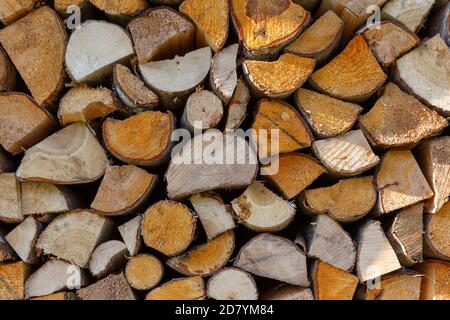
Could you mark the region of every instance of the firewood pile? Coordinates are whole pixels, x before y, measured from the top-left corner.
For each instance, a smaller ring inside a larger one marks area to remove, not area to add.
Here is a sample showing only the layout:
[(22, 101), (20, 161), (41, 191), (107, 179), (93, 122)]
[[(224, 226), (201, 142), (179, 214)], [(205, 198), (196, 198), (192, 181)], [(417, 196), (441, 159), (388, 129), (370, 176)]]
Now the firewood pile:
[(201, 299), (232, 300), (450, 300), (450, 141), (448, 119), (450, 115), (450, 3), (444, 0), (101, 0), (1, 0), (0, 5), (0, 259), (0, 299), (91, 300), (178, 300)]

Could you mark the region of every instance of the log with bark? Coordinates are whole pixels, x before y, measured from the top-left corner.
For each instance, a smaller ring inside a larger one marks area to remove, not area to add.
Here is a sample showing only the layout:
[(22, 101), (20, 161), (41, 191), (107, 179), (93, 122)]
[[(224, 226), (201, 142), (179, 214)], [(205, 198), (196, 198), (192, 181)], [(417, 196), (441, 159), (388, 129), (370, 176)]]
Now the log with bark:
[(207, 131), (205, 130), (216, 128), (221, 121), (224, 114), (222, 102), (213, 92), (206, 90), (200, 90), (190, 95), (186, 102), (181, 120), (182, 126), (192, 132)]
[(76, 291), (78, 297), (83, 300), (136, 300), (135, 294), (129, 285), (125, 277), (123, 271), (122, 273), (109, 275), (109, 276), (85, 288)]
[(162, 278), (164, 273), (164, 269), (163, 265), (158, 258), (148, 254), (141, 254), (131, 258), (128, 262), (125, 269), (125, 275), (127, 280), (131, 287), (137, 290), (149, 290), (153, 288), (158, 285)]
[(146, 0), (130, 0), (126, 1), (116, 0), (107, 0), (109, 1), (101, 0), (90, 0), (90, 2), (93, 6), (102, 11), (107, 15), (108, 19), (114, 22), (120, 23), (124, 23), (130, 20), (135, 16), (148, 7)]
[(15, 262), (0, 264), (0, 300), (21, 300), (25, 298), (25, 284), (32, 271), (32, 267), (29, 265), (21, 261)]
[(0, 5), (0, 20), (4, 25), (8, 25), (18, 20), (32, 11), (34, 7), (38, 1), (36, 0), (4, 0)]
[(252, 276), (248, 273), (237, 268), (225, 268), (212, 276), (208, 281), (206, 293), (207, 292), (207, 297), (218, 300), (258, 300), (258, 290)]
[(210, 84), (215, 94), (225, 103), (229, 103), (232, 98), (238, 84), (237, 65), (237, 61), (239, 46), (238, 44), (232, 44), (214, 55), (210, 72)]
[(383, 8), (381, 12), (383, 18), (397, 21), (401, 23), (407, 27), (410, 31), (414, 32), (418, 32), (421, 27), (423, 26), (424, 22), (435, 2), (435, 0), (412, 0), (407, 2), (407, 5), (404, 0), (389, 0)]
[(174, 279), (154, 289), (147, 294), (146, 300), (204, 300), (206, 295), (205, 286), (204, 280), (198, 276), (188, 277), (184, 278)]
[(450, 262), (439, 260), (428, 260), (420, 264), (416, 265), (414, 269), (418, 271), (423, 276), (421, 285), (420, 300), (450, 300), (450, 292), (448, 284), (448, 280), (450, 276)]
[(450, 234), (449, 230), (450, 224), (450, 203), (446, 203), (437, 213), (426, 215), (424, 221), (424, 254), (429, 257), (450, 261)]
[(375, 288), (370, 288), (366, 287), (362, 289), (361, 298), (365, 300), (392, 300), (396, 301), (401, 300), (419, 300), (421, 291), (422, 276), (416, 272), (406, 271), (399, 271), (381, 277), (379, 286)]
[(142, 216), (138, 215), (137, 216), (123, 224), (118, 226), (118, 230), (125, 244), (130, 255), (133, 256), (137, 254), (140, 250), (142, 243), (141, 232), (140, 232)]
[(125, 266), (126, 262), (126, 255), (127, 249), (124, 243), (120, 241), (116, 240), (111, 240), (103, 243), (96, 247), (94, 251), (92, 252), (89, 263), (89, 270), (91, 274), (95, 277), (99, 279), (106, 277), (108, 275), (121, 269)]

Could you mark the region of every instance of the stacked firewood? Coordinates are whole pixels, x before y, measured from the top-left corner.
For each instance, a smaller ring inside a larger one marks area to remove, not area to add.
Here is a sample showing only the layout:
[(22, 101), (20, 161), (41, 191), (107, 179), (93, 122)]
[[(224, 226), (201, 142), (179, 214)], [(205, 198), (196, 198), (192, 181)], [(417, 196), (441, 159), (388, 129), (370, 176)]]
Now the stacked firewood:
[(0, 5), (0, 201), (0, 299), (101, 300), (163, 299), (322, 300), (387, 300), (450, 299), (450, 135), (448, 130), (450, 111), (450, 2), (436, 0), (63, 0), (1, 0)]

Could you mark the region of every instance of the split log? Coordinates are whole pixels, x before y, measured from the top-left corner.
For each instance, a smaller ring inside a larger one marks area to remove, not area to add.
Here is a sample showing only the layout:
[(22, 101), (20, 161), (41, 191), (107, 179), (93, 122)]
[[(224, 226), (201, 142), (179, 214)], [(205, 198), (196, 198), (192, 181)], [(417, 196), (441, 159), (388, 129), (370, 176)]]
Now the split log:
[(301, 88), (297, 90), (295, 97), (295, 102), (300, 112), (304, 117), (315, 135), (320, 138), (330, 138), (342, 135), (348, 132), (355, 124), (359, 115), (363, 110), (359, 105), (339, 100), (317, 92)]
[[(257, 157), (254, 150), (241, 136), (228, 134), (224, 135), (215, 132), (211, 134), (198, 135), (184, 145), (182, 149), (172, 157), (172, 160), (166, 173), (167, 187), (167, 193), (170, 199), (182, 199), (196, 193), (220, 189), (236, 189), (248, 186), (253, 182), (256, 177), (258, 169)], [(215, 159), (215, 162), (220, 164), (211, 164), (211, 159)]]
[(237, 268), (225, 268), (212, 276), (208, 281), (207, 288), (207, 296), (212, 299), (224, 301), (225, 300), (258, 300), (258, 290), (252, 276), (248, 273)]
[(177, 56), (171, 60), (166, 60), (151, 62), (144, 64), (139, 64), (138, 69), (146, 85), (156, 92), (161, 100), (163, 106), (170, 109), (179, 109), (183, 104), (186, 98), (194, 91), (197, 86), (201, 85), (206, 78), (209, 72), (212, 60), (210, 47), (206, 47), (198, 50), (192, 51), (181, 57)]
[(154, 92), (147, 88), (142, 80), (131, 72), (129, 68), (120, 64), (116, 64), (113, 71), (113, 81), (114, 89), (123, 104), (125, 109), (132, 114), (136, 114), (144, 111), (153, 109), (157, 107), (159, 102), (159, 98)]
[(381, 12), (383, 18), (385, 19), (394, 20), (399, 22), (406, 26), (410, 31), (414, 32), (418, 32), (421, 27), (423, 26), (424, 22), (435, 2), (435, 0), (410, 0), (406, 4), (404, 0), (389, 0), (383, 8)]
[(164, 272), (164, 268), (160, 260), (153, 256), (148, 254), (143, 254), (133, 257), (127, 264), (125, 270), (125, 275), (129, 284), (133, 288), (137, 290), (148, 290), (152, 289), (157, 286), (162, 279)]
[(319, 140), (314, 142), (312, 148), (316, 156), (329, 171), (338, 177), (349, 177), (361, 174), (375, 167), (380, 161), (379, 157), (374, 154), (366, 138), (361, 130), (354, 130), (356, 131), (351, 131), (341, 136), (324, 140)]
[(45, 138), (54, 131), (56, 124), (50, 113), (38, 106), (34, 100), (26, 94), (20, 93), (0, 93), (0, 143), (6, 151), (14, 155), (18, 155), (26, 149), (31, 147)]
[(0, 21), (6, 26), (18, 20), (26, 15), (32, 11), (38, 0), (4, 0), (0, 5)]
[(34, 264), (38, 262), (36, 252), (35, 246), (38, 238), (44, 226), (32, 217), (28, 217), (11, 231), (7, 234), (5, 238), (23, 262), (30, 264)]
[(391, 150), (384, 155), (378, 170), (375, 181), (378, 191), (378, 201), (376, 214), (381, 215), (389, 213), (409, 206), (431, 198), (433, 193), (413, 155), (410, 150)]
[(235, 266), (258, 276), (264, 277), (281, 281), (287, 283), (299, 286), (309, 286), (307, 274), (306, 257), (294, 243), (284, 238), (268, 234), (261, 234), (251, 240), (241, 248), (237, 257), (234, 263)]
[(114, 226), (112, 221), (107, 218), (99, 216), (88, 211), (75, 211), (57, 216), (54, 220), (53, 219), (41, 234), (36, 245), (37, 250), (46, 255), (52, 255), (65, 260), (83, 268), (88, 267), (89, 258), (97, 245), (103, 242), (111, 235)]
[(208, 276), (222, 269), (229, 261), (235, 246), (235, 238), (233, 230), (229, 230), (213, 239), (186, 252), (167, 260), (167, 265), (179, 273), (188, 276)]
[(142, 242), (141, 233), (140, 229), (142, 217), (139, 215), (118, 227), (118, 230), (127, 248), (130, 255), (135, 256), (140, 250)]
[(204, 300), (206, 295), (204, 281), (201, 277), (195, 276), (196, 277), (181, 278), (172, 280), (154, 289), (147, 294), (146, 300)]
[(124, 275), (123, 271), (122, 273), (115, 275), (111, 275), (85, 288), (76, 291), (79, 298), (83, 300), (136, 300), (136, 298)]
[(145, 64), (151, 61), (170, 59), (177, 55), (184, 55), (194, 48), (194, 39), (195, 27), (193, 23), (183, 15), (174, 9), (167, 7), (159, 7), (154, 9), (148, 10), (140, 16), (131, 21), (128, 25), (133, 41), (139, 64)]
[(0, 264), (5, 262), (8, 261), (14, 260), (18, 257), (17, 256), (14, 250), (9, 244), (7, 240), (5, 238), (5, 233), (0, 227)]
[(450, 261), (450, 202), (448, 202), (435, 214), (426, 215), (424, 221), (424, 252), (426, 256), (440, 259)]
[(443, 261), (437, 260), (428, 260), (421, 264), (415, 266), (415, 270), (423, 274), (421, 289), (420, 300), (450, 300), (450, 292), (449, 288), (448, 283), (450, 276), (450, 262)]
[(205, 230), (208, 239), (212, 239), (219, 235), (235, 228), (235, 223), (233, 217), (231, 206), (225, 204), (219, 194), (211, 193), (201, 193), (190, 196), (190, 201), (195, 211), (198, 215), (204, 230)]
[(21, 194), (21, 189), (20, 182), (18, 181), (15, 173), (0, 173), (0, 221), (8, 223), (18, 223), (24, 220), (24, 217), (22, 213)]
[(314, 70), (315, 66), (315, 60), (310, 58), (300, 57), (293, 54), (287, 53), (280, 56), (276, 61), (270, 62), (251, 60), (246, 60), (242, 65), (244, 74), (251, 90), (258, 97), (278, 98), (283, 99), (288, 97), (305, 83)]
[(267, 300), (296, 301), (302, 301), (306, 300), (307, 301), (314, 300), (314, 297), (312, 293), (310, 288), (306, 288), (297, 286), (289, 285), (283, 285), (275, 288), (263, 294), (261, 298), (263, 300)]
[(69, 9), (73, 6), (80, 8), (81, 16), (82, 20), (85, 20), (89, 15), (92, 8), (90, 1), (91, 0), (54, 0), (53, 3), (54, 8), (58, 13), (60, 15), (65, 18), (67, 18), (73, 12)]
[(227, 0), (203, 0), (199, 1), (195, 0), (185, 0), (180, 5), (179, 10), (190, 18), (191, 18), (195, 25), (196, 29), (196, 44), (199, 48), (208, 46), (211, 47), (214, 52), (218, 52), (225, 44), (228, 37), (229, 29), (229, 4)]
[[(386, 81), (387, 77), (379, 65), (371, 50), (364, 39), (360, 34), (352, 39), (344, 50), (328, 64), (311, 75), (310, 84), (319, 91), (340, 99), (353, 102), (361, 102), (366, 100), (372, 96)], [(351, 64), (352, 68), (347, 67)]]
[(319, 215), (308, 225), (305, 236), (307, 244), (307, 248), (308, 256), (324, 262), (336, 268), (341, 269), (347, 272), (352, 272), (356, 262), (356, 247), (350, 235), (336, 222), (327, 215)]
[(171, 138), (175, 125), (175, 120), (172, 112), (164, 112), (148, 111), (133, 116), (125, 120), (118, 120), (109, 118), (104, 121), (103, 126), (103, 137), (106, 147), (115, 157), (124, 162), (135, 165), (148, 166), (157, 166), (162, 164), (167, 160), (171, 150)]
[(315, 261), (311, 272), (312, 284), (314, 293), (316, 300), (352, 300), (358, 284), (358, 277), (350, 273), (348, 273), (325, 262)]
[(294, 41), (286, 47), (285, 52), (295, 54), (304, 57), (315, 59), (318, 65), (319, 65), (327, 61), (330, 56), (337, 50), (341, 39), (344, 26), (343, 21), (332, 11), (328, 11), (318, 19), (304, 32)]
[(98, 279), (103, 278), (112, 273), (117, 271), (125, 266), (126, 262), (126, 255), (127, 249), (124, 243), (120, 241), (116, 240), (111, 240), (101, 244), (95, 248), (90, 258), (89, 265), (89, 269), (91, 274)]
[(77, 266), (61, 260), (50, 260), (28, 277), (25, 283), (25, 292), (26, 298), (45, 296), (66, 290), (70, 290), (86, 286), (88, 278), (84, 270)]
[(16, 165), (12, 158), (10, 154), (8, 154), (0, 145), (0, 173), (3, 173), (12, 172), (16, 170)]
[[(38, 104), (44, 107), (51, 107), (55, 102), (64, 85), (65, 72), (64, 71), (64, 55), (67, 43), (67, 34), (63, 25), (56, 12), (48, 7), (41, 7), (15, 23), (1, 30), (0, 31), (0, 42), (6, 51)], [(37, 67), (30, 68), (30, 64)]]
[(123, 166), (108, 166), (103, 179), (99, 187), (94, 200), (91, 205), (91, 208), (98, 211), (101, 215), (115, 216), (128, 214), (133, 212), (139, 208), (150, 196), (157, 182), (157, 176), (149, 173), (141, 168), (129, 165)]
[[(440, 34), (442, 39), (445, 41), (448, 46), (450, 46), (450, 3), (447, 1), (445, 1), (444, 7), (440, 10), (430, 19), (429, 24), (427, 28), (427, 32), (431, 37), (437, 34)], [(434, 8), (438, 7), (435, 4)]]
[(417, 48), (397, 60), (394, 72), (394, 78), (405, 91), (416, 96), (423, 102), (432, 107), (444, 116), (450, 116), (450, 92), (448, 88), (450, 85), (450, 69), (447, 64), (450, 59), (450, 50), (440, 36), (441, 35), (437, 35), (432, 38), (424, 42)]
[(213, 91), (225, 104), (229, 103), (232, 98), (238, 84), (237, 67), (237, 60), (239, 45), (236, 43), (225, 48), (221, 51), (215, 54), (211, 65), (210, 76), (210, 84)]
[(423, 261), (423, 247), (422, 243), (423, 225), (423, 203), (420, 203), (404, 209), (397, 213), (386, 232), (388, 238), (400, 261), (403, 266), (410, 266)]
[(89, 123), (96, 119), (102, 119), (121, 108), (120, 104), (113, 92), (108, 89), (100, 87), (98, 88), (91, 88), (83, 85), (72, 88), (68, 91), (60, 101), (58, 112), (58, 119), (63, 127), (75, 122), (82, 122)]
[(16, 83), (16, 71), (10, 59), (4, 50), (0, 46), (0, 92), (3, 91), (13, 91), (15, 87)]
[(57, 293), (40, 297), (36, 297), (28, 300), (38, 300), (57, 301), (76, 300), (78, 300), (78, 298), (75, 293), (69, 292), (60, 292), (62, 293)]
[(225, 132), (232, 132), (236, 130), (241, 126), (245, 119), (247, 115), (247, 108), (251, 98), (250, 92), (245, 82), (242, 78), (237, 81), (237, 84), (235, 90), (231, 99), (227, 107), (226, 113), (225, 126)]
[(444, 137), (427, 141), (421, 144), (418, 149), (418, 162), (430, 186), (434, 192), (434, 197), (425, 202), (425, 212), (432, 213), (437, 213), (448, 200), (450, 196), (450, 137), (446, 136)]
[(135, 16), (148, 7), (147, 1), (143, 0), (129, 0), (125, 1), (117, 0), (90, 0), (90, 3), (98, 9), (102, 11), (107, 15), (108, 19), (113, 22), (120, 23), (125, 23), (130, 20)]
[(296, 208), (288, 202), (278, 196), (259, 182), (256, 182), (249, 186), (246, 190), (240, 197), (232, 201), (232, 207), (238, 218), (238, 221), (249, 229), (260, 232), (275, 232), (283, 230), (291, 224), (296, 214)]
[(421, 284), (422, 278), (419, 274), (412, 272), (395, 272), (393, 273), (382, 277), (380, 283), (379, 288), (364, 288), (363, 297), (364, 300), (394, 300), (396, 301), (419, 300), (421, 291)]
[(399, 89), (394, 83), (389, 82), (385, 87), (382, 95), (371, 110), (359, 118), (359, 125), (373, 146), (382, 149), (408, 147), (414, 147), (422, 140), (438, 134), (444, 130), (448, 125), (447, 120), (425, 106), (418, 100)]
[(330, 187), (308, 190), (299, 198), (299, 205), (306, 209), (306, 211), (315, 214), (324, 214), (328, 213), (334, 220), (344, 223), (357, 221), (366, 216), (375, 206), (377, 199), (377, 195), (376, 190), (373, 184), (373, 176), (342, 180), (338, 183)]
[(147, 246), (156, 250), (168, 256), (174, 256), (182, 252), (187, 249), (193, 240), (196, 232), (197, 219), (197, 215), (189, 210), (188, 206), (172, 201), (160, 201), (147, 209), (143, 216), (141, 224), (141, 232), (144, 242)]
[(181, 120), (182, 126), (192, 132), (205, 131), (217, 127), (221, 121), (224, 113), (222, 102), (213, 92), (206, 90), (199, 90), (188, 97)]
[(102, 147), (86, 125), (81, 123), (75, 123), (62, 129), (26, 151), (21, 163), (17, 171), (18, 178), (24, 180), (50, 182), (57, 184), (76, 184), (92, 182), (100, 178), (104, 174), (108, 161), (106, 154)]
[(18, 262), (1, 264), (0, 265), (0, 300), (20, 300), (24, 299), (25, 295), (25, 282), (31, 272), (31, 266), (21, 261)]
[(84, 23), (76, 29), (70, 36), (65, 57), (66, 68), (70, 77), (76, 82), (81, 83), (87, 82), (92, 83), (96, 83), (108, 78), (112, 75), (114, 65), (118, 63), (127, 63), (134, 53), (132, 42), (126, 31), (117, 25), (105, 21), (91, 20)]
[(265, 58), (274, 56), (301, 33), (309, 22), (310, 18), (310, 14), (300, 6), (289, 0), (279, 0), (275, 3), (268, 0), (259, 1), (251, 0), (232, 0), (230, 3), (230, 11), (233, 21), (246, 55), (252, 58)]
[(371, 220), (367, 220), (364, 224), (359, 227), (357, 238), (357, 248), (358, 252), (357, 257), (357, 274), (361, 282), (363, 282), (374, 279), (401, 268), (401, 265), (383, 230), (379, 221)]

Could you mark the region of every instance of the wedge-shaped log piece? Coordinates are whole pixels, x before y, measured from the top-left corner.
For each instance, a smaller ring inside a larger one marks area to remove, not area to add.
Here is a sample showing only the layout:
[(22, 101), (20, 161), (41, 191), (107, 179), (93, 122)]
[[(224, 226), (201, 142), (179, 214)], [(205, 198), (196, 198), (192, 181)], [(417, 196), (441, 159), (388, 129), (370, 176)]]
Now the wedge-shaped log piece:
[(310, 126), (314, 134), (320, 138), (329, 138), (339, 136), (349, 131), (355, 124), (359, 115), (363, 110), (359, 105), (339, 100), (317, 92), (301, 88), (295, 93), (295, 101), (298, 108)]
[(303, 252), (292, 242), (284, 238), (265, 233), (255, 237), (242, 247), (234, 263), (235, 266), (258, 276), (264, 277), (277, 280), (299, 286), (309, 286), (307, 274), (306, 258)]
[(366, 28), (362, 33), (362, 34), (378, 60), (383, 67), (387, 67), (394, 63), (397, 59), (414, 48), (420, 43), (420, 39), (413, 33), (399, 24), (391, 21), (381, 21), (379, 28)]
[(354, 130), (356, 131), (351, 131), (341, 136), (324, 140), (318, 140), (313, 143), (313, 150), (315, 154), (321, 161), (326, 168), (333, 174), (339, 177), (345, 177), (358, 175), (371, 169), (377, 165), (380, 161), (379, 157), (374, 154), (369, 144), (361, 130)]
[(171, 268), (184, 275), (189, 276), (208, 276), (218, 271), (228, 263), (235, 247), (235, 238), (233, 230), (229, 230), (213, 239), (182, 254), (171, 258), (167, 261), (167, 265)]
[(376, 176), (376, 183), (378, 190), (378, 196), (377, 214), (386, 214), (409, 206), (431, 198), (433, 193), (413, 155), (410, 150), (393, 150), (388, 152), (384, 155)]
[(421, 140), (440, 133), (448, 126), (447, 120), (425, 106), (418, 100), (399, 89), (395, 84), (389, 82), (386, 86), (382, 95), (369, 112), (359, 118), (359, 122), (360, 126), (373, 146), (384, 149), (389, 148), (412, 147), (418, 144)]
[(249, 186), (246, 190), (240, 197), (232, 201), (232, 206), (240, 222), (247, 227), (252, 230), (260, 232), (276, 232), (284, 229), (291, 224), (296, 214), (296, 208), (289, 203), (278, 196), (259, 182), (256, 182)]
[(32, 11), (38, 0), (4, 0), (0, 5), (0, 20), (4, 25), (8, 25), (12, 23), (26, 15)]
[[(449, 47), (450, 45), (450, 3), (447, 1), (441, 1), (445, 5), (429, 20), (429, 24), (427, 27), (427, 32), (430, 36), (434, 36), (436, 34), (440, 34), (442, 38)], [(436, 4), (434, 8), (437, 8)]]
[(235, 224), (230, 206), (225, 204), (219, 194), (211, 193), (201, 193), (190, 196), (190, 201), (198, 216), (207, 235), (208, 239), (212, 239), (217, 236), (227, 231), (235, 228)]
[(47, 111), (38, 106), (32, 98), (22, 93), (0, 93), (0, 143), (6, 151), (14, 155), (20, 154), (26, 149), (34, 145), (45, 138), (52, 133), (56, 126), (54, 119)]
[(241, 126), (245, 119), (247, 115), (247, 108), (251, 98), (250, 92), (247, 85), (245, 81), (241, 77), (238, 81), (233, 95), (227, 107), (226, 117), (225, 122), (225, 132), (233, 131), (237, 130)]
[(37, 297), (49, 295), (58, 292), (82, 287), (86, 285), (88, 280), (87, 276), (84, 270), (77, 266), (61, 260), (49, 260), (35, 272), (28, 277), (25, 284), (25, 294), (27, 298)]
[(310, 81), (311, 85), (320, 91), (343, 100), (355, 102), (361, 102), (366, 100), (370, 97), (383, 85), (387, 78), (387, 76), (383, 71), (379, 65), (371, 50), (361, 35), (358, 35), (352, 39), (344, 50), (328, 64), (311, 75)]
[(304, 194), (299, 200), (301, 206), (302, 205), (314, 213), (319, 214), (329, 213), (332, 218), (340, 222), (353, 222), (361, 219), (372, 210), (376, 203), (377, 196), (375, 188), (373, 184), (373, 176), (368, 177), (356, 178), (342, 180), (337, 184), (330, 187), (308, 190)]
[(112, 221), (107, 218), (94, 214), (88, 211), (75, 211), (57, 216), (46, 228), (42, 233), (39, 238), (36, 246), (38, 250), (47, 255), (52, 255), (77, 265), (84, 268), (88, 267), (89, 258), (97, 245), (103, 242), (109, 237), (113, 230), (114, 225)]
[(416, 32), (422, 27), (424, 22), (435, 2), (435, 0), (410, 0), (406, 2), (403, 0), (389, 0), (383, 8), (381, 13), (383, 18), (397, 21), (401, 23), (407, 27), (411, 32)]
[(221, 121), (224, 113), (222, 102), (213, 92), (206, 90), (200, 90), (191, 94), (187, 100), (181, 120), (182, 126), (192, 132), (196, 130), (201, 130), (203, 131), (217, 127)]
[(193, 240), (196, 231), (197, 215), (190, 211), (188, 207), (180, 203), (172, 201), (160, 201), (147, 209), (142, 219), (141, 226), (141, 231), (144, 242), (147, 246), (152, 248), (168, 256), (174, 256), (182, 252), (187, 249)]
[(352, 300), (358, 284), (358, 277), (350, 273), (348, 273), (327, 263), (316, 260), (312, 268), (312, 276), (311, 274), (313, 290), (316, 300)]
[(229, 27), (229, 4), (227, 0), (184, 0), (179, 8), (180, 11), (192, 19), (196, 27), (196, 41), (197, 47), (203, 47), (207, 46), (211, 47), (214, 52), (218, 52), (225, 44), (228, 37)]
[(4, 50), (0, 46), (0, 92), (3, 91), (11, 91), (15, 88), (17, 75), (16, 77), (16, 71), (10, 59)]
[(423, 247), (422, 243), (423, 225), (423, 203), (420, 203), (406, 208), (397, 213), (386, 232), (388, 238), (400, 261), (403, 266), (410, 266), (423, 261)]
[(6, 232), (4, 232), (0, 227), (0, 263), (3, 263), (7, 261), (15, 260), (17, 256), (14, 250), (9, 244), (5, 237)]
[(7, 234), (5, 238), (9, 244), (14, 250), (21, 259), (23, 261), (29, 264), (33, 264), (37, 263), (37, 258), (35, 246), (38, 238), (44, 226), (32, 217), (28, 217), (11, 231)]
[(139, 251), (141, 247), (142, 241), (140, 228), (141, 224), (142, 217), (141, 218), (140, 214), (122, 225), (118, 226), (118, 230), (127, 248), (130, 255), (132, 256), (136, 255)]
[(126, 31), (117, 25), (104, 21), (94, 20), (90, 20), (79, 26), (70, 36), (65, 57), (66, 68), (71, 78), (76, 82), (99, 82), (111, 76), (115, 63), (127, 63), (134, 53), (132, 42)]
[(356, 271), (361, 282), (371, 280), (401, 268), (401, 265), (383, 230), (379, 221), (371, 220), (367, 220), (359, 229), (356, 242), (358, 246), (357, 265)]
[(171, 148), (171, 137), (175, 126), (173, 114), (169, 112), (161, 112), (147, 111), (131, 117), (125, 120), (119, 120), (108, 118), (103, 124), (103, 137), (107, 148), (115, 157), (124, 162), (131, 164), (145, 166), (156, 166), (160, 165), (166, 161), (169, 155)]
[(418, 161), (425, 176), (434, 193), (434, 197), (425, 202), (425, 212), (431, 213), (435, 213), (440, 210), (444, 204), (448, 199), (450, 195), (450, 137), (446, 136), (436, 139), (427, 141), (421, 144), (418, 149)]
[(255, 58), (262, 58), (274, 56), (285, 46), (299, 35), (308, 23), (310, 19), (310, 14), (299, 5), (295, 4), (290, 0), (278, 0), (275, 2), (268, 0), (259, 1), (251, 0), (232, 0), (230, 3), (230, 9), (234, 24), (240, 39), (248, 56)]
[(58, 184), (76, 184), (92, 182), (98, 179), (104, 174), (108, 161), (105, 151), (87, 126), (82, 123), (75, 123), (62, 129), (26, 151), (21, 163), (17, 171), (18, 178), (25, 180), (50, 182)]
[(204, 300), (206, 295), (205, 288), (205, 284), (203, 279), (197, 275), (193, 277), (181, 278), (172, 280), (154, 289), (147, 294), (146, 300)]
[(264, 293), (261, 298), (262, 300), (266, 300), (297, 301), (301, 301), (305, 300), (310, 301), (315, 299), (312, 293), (310, 288), (306, 288), (292, 285), (282, 285), (274, 288)]
[[(182, 199), (196, 193), (220, 189), (235, 189), (245, 187), (251, 184), (256, 177), (258, 169), (257, 157), (252, 147), (251, 148), (244, 138), (237, 135), (228, 134), (224, 135), (217, 132), (213, 132), (202, 135), (198, 135), (184, 145), (180, 151), (173, 156), (166, 174), (168, 196), (172, 199)], [(216, 164), (210, 164), (213, 157)]]
[(96, 247), (92, 254), (90, 258), (89, 265), (89, 269), (91, 274), (98, 279), (103, 278), (112, 273), (124, 267), (126, 263), (126, 257), (127, 249), (124, 243), (120, 241), (116, 240), (111, 240), (103, 243)]
[(106, 14), (110, 20), (119, 23), (128, 21), (140, 12), (148, 7), (148, 3), (144, 0), (129, 0), (125, 1), (121, 0), (90, 0), (91, 4), (100, 10), (106, 13)]
[(79, 298), (83, 300), (136, 300), (134, 293), (128, 283), (125, 277), (123, 272), (115, 275), (111, 275), (85, 288), (81, 289), (76, 292)]
[(342, 35), (344, 24), (342, 20), (332, 11), (328, 11), (313, 23), (314, 24), (303, 33), (294, 41), (286, 47), (285, 51), (294, 54), (304, 57), (316, 59), (317, 63), (319, 64), (326, 61), (330, 55), (334, 53), (340, 42)]
[(142, 254), (132, 258), (127, 264), (125, 270), (125, 275), (130, 286), (138, 290), (149, 290), (155, 287), (162, 279), (164, 271), (164, 267), (159, 259), (151, 255), (147, 254)]
[(8, 223), (16, 223), (20, 222), (25, 219), (22, 212), (21, 195), (21, 187), (20, 183), (17, 179), (15, 173), (0, 173), (0, 221)]
[(100, 185), (95, 198), (90, 207), (105, 215), (124, 215), (132, 212), (138, 208), (142, 203), (148, 199), (157, 182), (157, 176), (149, 173), (142, 169), (131, 165), (123, 166), (108, 166), (106, 170), (105, 175)]
[(450, 300), (450, 289), (448, 284), (450, 277), (450, 262), (438, 260), (428, 260), (420, 264), (416, 265), (414, 269), (420, 272), (423, 276), (422, 280), (421, 289), (420, 300)]
[(426, 256), (445, 260), (450, 261), (450, 202), (447, 202), (437, 213), (433, 214), (426, 215), (424, 221), (425, 228), (424, 239), (424, 252)]
[(225, 103), (229, 103), (233, 96), (238, 82), (238, 78), (236, 69), (237, 65), (237, 58), (239, 46), (238, 44), (233, 44), (214, 55), (211, 67), (210, 76), (210, 84), (215, 94)]
[(450, 49), (442, 39), (439, 34), (424, 42), (417, 48), (397, 60), (394, 72), (395, 79), (405, 91), (414, 95), (427, 104), (446, 117), (450, 116), (450, 90), (448, 90), (450, 83), (450, 69), (449, 65), (450, 57)]
[(0, 300), (21, 300), (25, 298), (25, 282), (32, 271), (31, 266), (21, 261), (19, 262), (0, 264)]
[(194, 40), (195, 26), (191, 21), (177, 11), (167, 7), (159, 7), (147, 11), (143, 14), (130, 22), (128, 26), (133, 40), (139, 63), (144, 64), (148, 62), (172, 58), (176, 55), (183, 55), (190, 51), (194, 48)]
[[(5, 28), (0, 31), (0, 42), (13, 62), (37, 103), (44, 107), (50, 107), (56, 100), (64, 84), (64, 55), (67, 43), (67, 33), (56, 12), (48, 7), (41, 7), (17, 22)], [(31, 64), (36, 67), (30, 67)]]
[(380, 281), (379, 288), (364, 288), (363, 299), (368, 300), (392, 300), (396, 301), (415, 300), (419, 300), (421, 291), (421, 287), (422, 277), (418, 274), (413, 272), (399, 271), (382, 277)]
[(155, 91), (160, 98), (163, 105), (167, 108), (179, 108), (187, 97), (204, 81), (208, 74), (210, 69), (212, 59), (210, 47), (206, 47), (198, 50), (192, 51), (181, 57), (177, 56), (171, 60), (166, 60), (151, 62), (144, 64), (139, 64), (138, 69), (146, 85)]
[(305, 83), (314, 70), (316, 60), (302, 57), (287, 53), (280, 56), (278, 60), (273, 62), (269, 62), (252, 60), (248, 60), (243, 63), (243, 70), (251, 89), (257, 96), (273, 98), (286, 98)]
[(258, 290), (252, 276), (248, 273), (237, 268), (225, 268), (212, 276), (209, 280), (207, 286), (207, 293), (208, 297), (217, 300), (258, 300)]
[(39, 297), (32, 298), (28, 300), (38, 300), (57, 301), (76, 300), (78, 300), (78, 298), (75, 293), (69, 292), (59, 292), (61, 293), (57, 293)]

